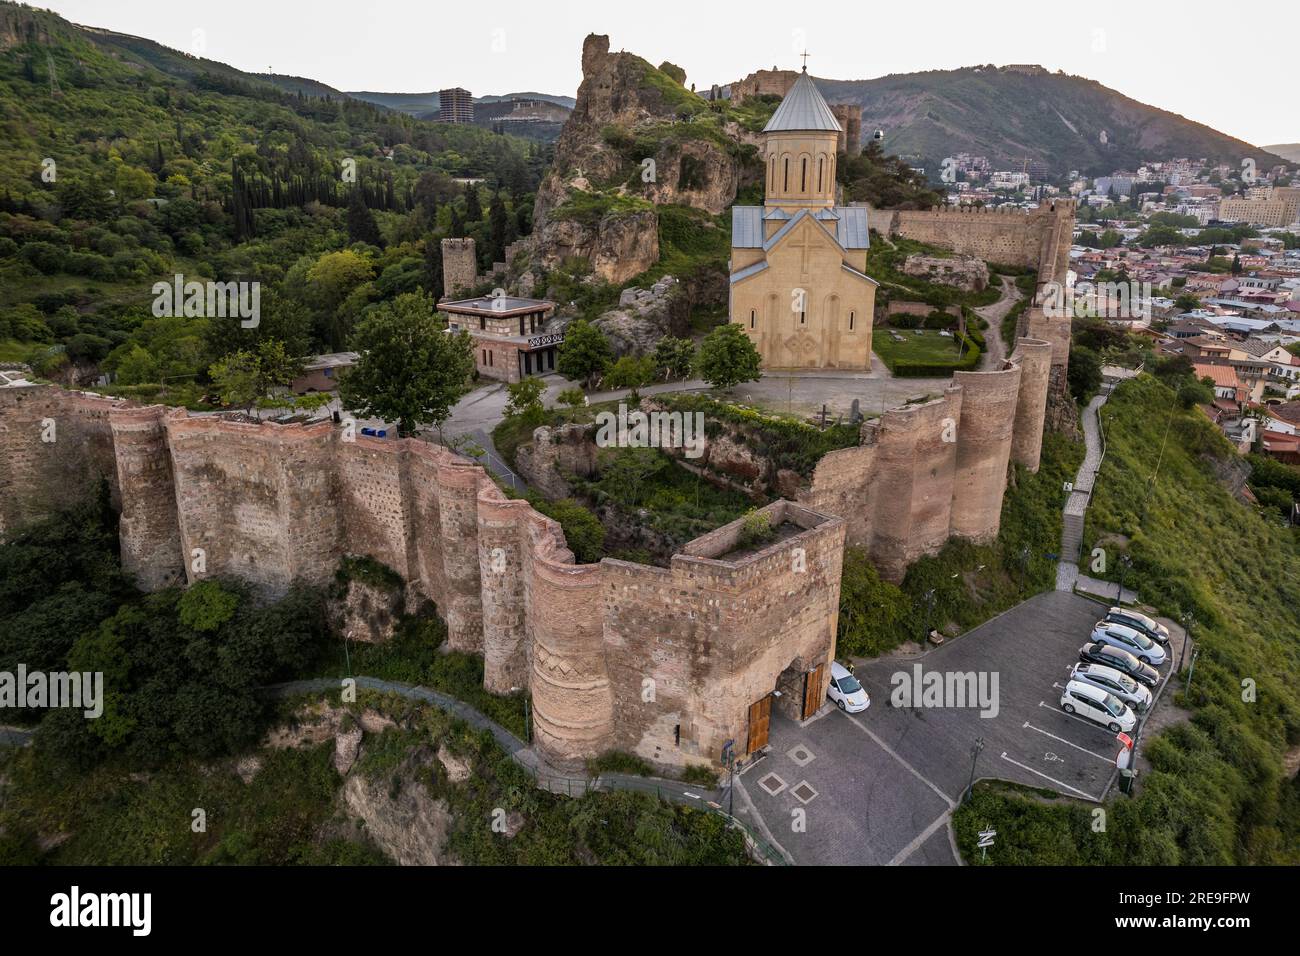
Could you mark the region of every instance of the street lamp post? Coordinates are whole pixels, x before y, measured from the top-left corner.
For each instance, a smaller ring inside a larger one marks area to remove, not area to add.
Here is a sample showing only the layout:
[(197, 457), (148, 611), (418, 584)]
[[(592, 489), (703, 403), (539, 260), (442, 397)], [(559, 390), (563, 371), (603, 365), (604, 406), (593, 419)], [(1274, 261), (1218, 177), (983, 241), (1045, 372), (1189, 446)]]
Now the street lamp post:
[(1183, 663), (1185, 659), (1188, 646), (1192, 641), (1192, 633), (1195, 622), (1194, 614), (1189, 610), (1181, 615), (1180, 620), (1184, 628), (1184, 638), (1180, 654), (1180, 658), (1178, 670), (1181, 672), (1183, 667)]
[(969, 801), (973, 794), (973, 788), (978, 758), (985, 746), (985, 740), (981, 737), (977, 737), (971, 749), (972, 763), (970, 779), (963, 802)]

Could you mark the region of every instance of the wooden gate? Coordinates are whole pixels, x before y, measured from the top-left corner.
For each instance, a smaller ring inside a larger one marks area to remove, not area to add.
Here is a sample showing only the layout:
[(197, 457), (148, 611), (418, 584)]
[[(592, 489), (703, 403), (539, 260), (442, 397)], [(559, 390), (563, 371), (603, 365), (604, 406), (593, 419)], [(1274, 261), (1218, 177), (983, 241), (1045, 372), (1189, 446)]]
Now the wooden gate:
[(823, 681), (825, 670), (825, 664), (821, 664), (815, 669), (805, 675), (805, 683), (802, 719), (807, 720), (814, 716), (824, 702), (825, 690)]
[(769, 733), (772, 698), (770, 695), (751, 705), (749, 712), (749, 728), (746, 755), (751, 754), (766, 746), (769, 739)]

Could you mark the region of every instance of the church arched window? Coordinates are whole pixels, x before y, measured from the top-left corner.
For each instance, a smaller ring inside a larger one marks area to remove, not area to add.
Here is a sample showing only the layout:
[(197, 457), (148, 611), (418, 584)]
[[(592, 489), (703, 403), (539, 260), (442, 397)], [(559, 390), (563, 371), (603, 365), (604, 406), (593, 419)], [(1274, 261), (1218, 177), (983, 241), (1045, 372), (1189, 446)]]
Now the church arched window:
[(824, 161), (825, 159), (824, 154), (819, 154), (818, 159), (817, 188), (819, 193), (823, 191)]
[(750, 318), (750, 328), (753, 329), (756, 327), (756, 310), (751, 309)]
[(849, 318), (848, 327), (849, 331), (854, 331), (855, 325), (855, 320), (856, 314), (854, 310), (850, 310), (849, 314)]
[(784, 173), (783, 192), (788, 192), (789, 188), (789, 159), (787, 156), (784, 160)]

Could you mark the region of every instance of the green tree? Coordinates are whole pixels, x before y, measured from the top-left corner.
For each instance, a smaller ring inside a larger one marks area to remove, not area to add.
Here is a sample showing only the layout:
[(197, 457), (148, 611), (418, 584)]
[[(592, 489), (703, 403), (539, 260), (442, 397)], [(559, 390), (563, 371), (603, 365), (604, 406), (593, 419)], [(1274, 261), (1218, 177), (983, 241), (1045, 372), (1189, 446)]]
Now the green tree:
[(705, 338), (700, 348), (697, 364), (700, 376), (715, 388), (727, 390), (742, 382), (757, 381), (761, 376), (761, 357), (750, 339), (736, 323), (727, 323), (712, 330)]
[(127, 386), (160, 382), (159, 366), (152, 354), (138, 344), (131, 344), (129, 350), (116, 362), (116, 384)]
[(520, 415), (538, 415), (543, 411), (542, 397), (546, 388), (545, 383), (539, 378), (530, 376), (507, 386), (509, 399), (505, 409), (507, 417), (514, 417)]
[(585, 394), (580, 388), (570, 387), (559, 392), (555, 399), (560, 403), (573, 409), (585, 406), (587, 402)]
[(1076, 346), (1070, 350), (1067, 379), (1071, 393), (1077, 402), (1085, 404), (1095, 395), (1102, 383), (1102, 363), (1099, 354), (1091, 348)]
[(347, 407), (360, 414), (395, 423), (401, 437), (413, 436), (422, 425), (433, 424), (440, 428), (466, 389), (474, 364), (472, 340), (466, 332), (450, 333), (436, 316), (434, 303), (422, 293), (408, 293), (378, 308), (358, 326), (352, 342), (353, 349), (360, 353), (360, 359), (340, 385), (340, 396)]
[(655, 367), (652, 358), (648, 356), (638, 357), (627, 355), (618, 359), (605, 375), (605, 386), (616, 389), (625, 388), (629, 389), (629, 396), (634, 403), (639, 402), (639, 390), (654, 380)]
[(612, 352), (608, 339), (600, 330), (585, 320), (580, 319), (572, 323), (565, 331), (565, 339), (558, 349), (557, 370), (565, 377), (582, 383), (584, 387), (590, 388), (596, 378), (607, 370), (611, 362)]
[(666, 336), (657, 342), (653, 355), (653, 363), (665, 378), (674, 379), (686, 379), (692, 374), (695, 358), (695, 347), (689, 339)]
[(358, 242), (376, 246), (382, 246), (382, 238), (373, 214), (366, 204), (360, 190), (354, 189), (349, 202), (347, 217), (347, 224), (350, 241), (354, 243)]
[(478, 222), (483, 219), (483, 212), (476, 184), (468, 181), (465, 185), (465, 196), (466, 204), (465, 221), (469, 223)]

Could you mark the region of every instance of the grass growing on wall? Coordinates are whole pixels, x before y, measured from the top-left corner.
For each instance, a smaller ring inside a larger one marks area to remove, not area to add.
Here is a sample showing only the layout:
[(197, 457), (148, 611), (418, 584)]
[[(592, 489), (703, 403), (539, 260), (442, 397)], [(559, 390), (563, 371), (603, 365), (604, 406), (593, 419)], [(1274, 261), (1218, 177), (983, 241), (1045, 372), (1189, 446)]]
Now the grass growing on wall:
[(1177, 408), (1173, 391), (1145, 374), (1120, 386), (1103, 410), (1110, 448), (1088, 514), (1084, 552), (1097, 545), (1107, 549), (1108, 578), (1115, 579), (1119, 554), (1128, 552), (1134, 563), (1125, 580), (1145, 601), (1176, 620), (1183, 611), (1194, 612), (1200, 652), (1190, 693), (1176, 676), (1176, 702), (1193, 710), (1190, 723), (1175, 725), (1144, 745), (1153, 770), (1140, 780), (1136, 798), (1113, 797), (1106, 833), (1092, 832), (1090, 807), (1064, 800), (1048, 806), (995, 788), (977, 789), (975, 802), (955, 815), (959, 845), (973, 862), (974, 830), (991, 825), (1000, 832), (990, 863), (1214, 865), (1227, 864), (1271, 865), (1300, 863), (1300, 784), (1284, 775), (1282, 754), (1300, 743), (1300, 550), (1292, 533), (1231, 496), (1211, 471), (1236, 455), (1200, 411)]

